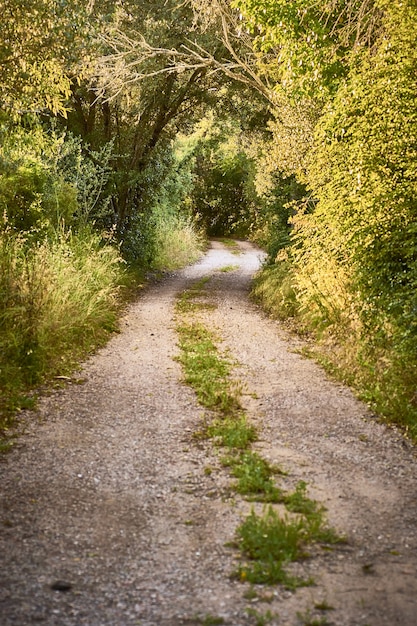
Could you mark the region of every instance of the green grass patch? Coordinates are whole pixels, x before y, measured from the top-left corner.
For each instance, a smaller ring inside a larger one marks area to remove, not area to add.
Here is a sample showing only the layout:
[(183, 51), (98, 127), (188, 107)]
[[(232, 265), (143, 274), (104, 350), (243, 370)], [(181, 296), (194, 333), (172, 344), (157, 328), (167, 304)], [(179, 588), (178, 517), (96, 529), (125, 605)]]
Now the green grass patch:
[(254, 626), (265, 626), (278, 618), (278, 614), (273, 613), (269, 610), (263, 613), (249, 606), (246, 610), (247, 615), (254, 619)]
[(308, 533), (309, 540), (329, 545), (332, 545), (346, 542), (345, 538), (337, 533), (333, 528), (329, 527), (326, 521), (326, 510), (324, 506), (306, 495), (307, 485), (304, 481), (299, 481), (294, 492), (285, 494), (284, 493), (282, 501), (285, 505), (288, 511), (292, 513), (303, 515)]
[(237, 493), (244, 495), (253, 500), (265, 502), (282, 502), (284, 496), (281, 490), (276, 487), (273, 480), (274, 474), (283, 473), (280, 469), (272, 466), (256, 452), (251, 451), (247, 451), (231, 459), (231, 473), (237, 480), (233, 486)]
[(323, 513), (325, 509), (317, 502), (307, 497), (306, 493), (307, 485), (304, 481), (300, 481), (297, 485), (295, 491), (290, 494), (286, 494), (283, 499), (287, 509), (292, 512), (302, 514), (308, 517), (314, 516), (320, 513)]
[(213, 420), (211, 424), (207, 427), (207, 433), (208, 437), (214, 438), (221, 446), (233, 449), (243, 450), (249, 447), (257, 438), (257, 433), (255, 427), (249, 423), (247, 417), (244, 413), (229, 417), (223, 417)]
[(297, 612), (297, 617), (300, 622), (301, 626), (330, 626), (330, 622), (328, 620), (326, 616), (322, 616), (314, 615), (310, 609), (308, 609), (304, 612)]
[(223, 267), (222, 267), (217, 271), (224, 273), (229, 273), (235, 271), (239, 269), (239, 266), (237, 265), (228, 265)]
[[(237, 530), (238, 545), (247, 561), (235, 571), (235, 577), (242, 581), (247, 581), (253, 584), (274, 584), (279, 583), (290, 589), (312, 584), (312, 579), (304, 580), (291, 575), (285, 570), (288, 563), (308, 557), (306, 551), (309, 544), (332, 545), (346, 541), (334, 529), (328, 526), (325, 517), (325, 509), (318, 503), (306, 496), (306, 484), (301, 481), (293, 493), (287, 495), (272, 484), (271, 477), (271, 470), (260, 457), (248, 462), (237, 464), (234, 472), (239, 479), (236, 490), (253, 494), (259, 489), (259, 494), (255, 499), (263, 501), (280, 502), (284, 503), (291, 516), (280, 517), (271, 505), (260, 516), (253, 510)], [(247, 476), (247, 469), (254, 462), (258, 470), (249, 472), (249, 480)]]
[[(205, 326), (192, 317), (199, 310), (188, 305), (202, 295), (204, 285), (199, 282), (182, 294), (178, 299), (177, 312), (184, 314), (183, 321), (189, 313), (192, 321), (180, 323), (177, 327), (181, 352), (178, 358), (183, 367), (185, 381), (193, 387), (201, 404), (215, 413), (211, 421), (207, 421), (196, 437), (212, 438), (215, 443), (228, 449), (228, 456), (222, 459), (223, 465), (228, 467), (235, 481), (232, 486), (235, 491), (249, 500), (269, 503), (269, 508), (260, 516), (253, 511), (237, 529), (237, 547), (241, 550), (244, 560), (233, 575), (237, 579), (254, 584), (281, 584), (290, 589), (312, 584), (312, 580), (304, 580), (289, 573), (286, 566), (291, 562), (307, 557), (306, 548), (311, 543), (337, 543), (342, 539), (326, 524), (324, 507), (307, 496), (307, 484), (300, 480), (293, 493), (287, 493), (275, 484), (273, 476), (285, 473), (269, 463), (249, 447), (257, 438), (256, 429), (249, 422), (241, 406), (241, 386), (231, 378), (232, 362), (219, 352), (216, 344), (218, 337)], [(270, 503), (284, 504), (289, 512), (281, 518)]]
[(229, 360), (220, 354), (215, 343), (215, 335), (199, 322), (178, 325), (179, 345), (181, 351), (177, 359), (182, 364), (186, 383), (192, 386), (196, 393), (200, 403), (208, 409), (219, 411), (224, 415), (231, 415), (241, 410), (240, 398), (241, 393), (237, 385), (230, 378), (232, 364)]
[(237, 529), (238, 545), (247, 562), (240, 565), (233, 575), (241, 581), (247, 581), (253, 584), (275, 584), (279, 583), (290, 589), (294, 589), (300, 586), (310, 585), (313, 581), (303, 580), (288, 573), (284, 567), (289, 563), (306, 557), (304, 546), (308, 537), (307, 529), (303, 519), (297, 519), (281, 518), (271, 505), (259, 516), (253, 511)]
[(203, 302), (195, 301), (199, 298), (206, 296), (206, 293), (204, 289), (208, 282), (210, 281), (211, 277), (204, 277), (198, 281), (197, 281), (189, 288), (178, 294), (175, 308), (177, 313), (181, 314), (192, 313), (197, 311), (206, 309), (208, 310), (217, 308), (215, 304), (208, 302)]

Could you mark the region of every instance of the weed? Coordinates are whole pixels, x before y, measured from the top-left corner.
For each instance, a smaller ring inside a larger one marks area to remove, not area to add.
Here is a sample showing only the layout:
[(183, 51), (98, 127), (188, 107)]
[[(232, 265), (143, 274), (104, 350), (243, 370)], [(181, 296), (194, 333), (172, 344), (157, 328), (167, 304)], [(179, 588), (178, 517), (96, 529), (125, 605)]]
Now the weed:
[[(253, 511), (236, 530), (237, 543), (234, 547), (240, 548), (246, 560), (231, 576), (255, 584), (271, 584), (280, 583), (291, 589), (312, 584), (312, 580), (303, 580), (287, 572), (285, 568), (291, 562), (306, 557), (304, 546), (311, 542), (334, 543), (341, 540), (334, 531), (325, 525), (324, 514), (325, 509), (306, 495), (306, 483), (302, 481), (298, 483), (294, 492), (289, 494), (285, 493), (274, 484), (273, 475), (284, 472), (270, 464), (258, 454), (248, 449), (257, 437), (256, 429), (249, 422), (239, 403), (242, 392), (241, 386), (231, 379), (232, 362), (218, 351), (215, 334), (200, 323), (194, 322), (177, 325), (181, 351), (178, 361), (182, 364), (186, 382), (193, 387), (201, 404), (216, 413), (211, 422), (206, 422), (195, 438), (207, 437), (215, 439), (216, 443), (230, 450), (229, 455), (221, 460), (223, 465), (229, 467), (232, 475), (236, 480), (233, 486), (235, 491), (251, 500), (272, 503), (284, 503), (293, 517), (280, 518), (271, 506), (260, 516)], [(177, 310), (182, 313), (194, 312), (199, 309), (192, 306), (203, 288), (201, 283), (182, 293), (178, 300)], [(210, 474), (212, 469), (206, 468), (206, 474)], [(256, 621), (261, 625), (267, 621)]]
[[(220, 354), (215, 343), (216, 337), (212, 332), (200, 323), (195, 322), (181, 325), (177, 327), (181, 352), (177, 360), (182, 364), (185, 376), (185, 380), (194, 390), (200, 403), (218, 414), (211, 423), (198, 433), (199, 437), (210, 437), (216, 439), (219, 445), (230, 448), (245, 449), (256, 439), (256, 429), (248, 421), (241, 408), (240, 399), (242, 393), (240, 385), (231, 379), (231, 373), (232, 363), (225, 356)], [(201, 284), (201, 280), (190, 292), (199, 291)]]
[(282, 501), (283, 496), (280, 490), (274, 484), (272, 479), (273, 473), (279, 473), (279, 469), (273, 467), (256, 452), (248, 451), (235, 458), (232, 464), (232, 475), (239, 480), (234, 484), (234, 489), (240, 494), (249, 496), (253, 499), (266, 502), (278, 502)]
[(201, 404), (210, 409), (219, 411), (224, 414), (232, 414), (240, 409), (239, 391), (230, 380), (231, 363), (225, 358), (221, 357), (214, 342), (214, 334), (198, 322), (177, 327), (180, 340), (181, 353), (177, 360), (182, 364), (185, 374), (185, 381), (193, 387)]
[(297, 617), (303, 626), (331, 626), (326, 616), (313, 616), (313, 615), (310, 609), (309, 609), (303, 613), (297, 611)]
[(226, 265), (228, 266), (221, 267), (218, 271), (223, 273), (227, 273), (235, 271), (239, 269), (239, 266), (237, 265)]
[[(285, 570), (285, 566), (289, 563), (306, 557), (305, 546), (312, 542), (329, 543), (338, 543), (344, 540), (335, 531), (326, 525), (322, 508), (310, 505), (305, 513), (292, 518), (280, 517), (270, 504), (260, 517), (253, 511), (237, 529), (238, 544), (243, 554), (247, 558), (247, 562), (239, 567), (235, 576), (241, 580), (250, 582), (254, 584), (269, 584), (280, 583), (291, 589), (298, 587), (312, 584), (312, 580), (305, 580), (289, 575)], [(306, 490), (304, 485), (301, 489)]]
[(210, 277), (204, 277), (193, 284), (190, 288), (185, 290), (178, 295), (176, 305), (176, 311), (179, 313), (188, 313), (195, 312), (199, 310), (213, 310), (217, 308), (217, 305), (209, 302), (196, 302), (195, 300), (205, 295), (204, 288), (207, 283), (210, 279)]
[(289, 562), (297, 560), (305, 556), (302, 547), (306, 537), (305, 526), (302, 520), (281, 519), (270, 505), (261, 517), (253, 511), (237, 529), (237, 533), (240, 549), (248, 560), (246, 564), (240, 566), (234, 576), (241, 580), (250, 582), (254, 584), (271, 584), (280, 583), (291, 589), (311, 583), (289, 575), (284, 568)]
[(229, 417), (216, 419), (208, 426), (207, 431), (208, 436), (217, 439), (220, 445), (226, 447), (234, 449), (245, 449), (253, 442), (257, 440), (257, 435), (255, 427), (249, 424), (246, 417), (243, 413), (236, 417)]
[(324, 512), (324, 508), (315, 501), (309, 499), (306, 495), (306, 491), (307, 485), (304, 481), (300, 481), (297, 485), (295, 491), (291, 494), (286, 495), (284, 498), (284, 502), (288, 510), (295, 513), (300, 513), (306, 516), (313, 516), (321, 512)]
[[(180, 340), (181, 353), (177, 360), (182, 364), (185, 374), (185, 381), (193, 387), (201, 404), (226, 416), (231, 415), (238, 415), (241, 411), (240, 399), (241, 393), (240, 387), (230, 379), (231, 365), (230, 361), (220, 354), (214, 342), (214, 334), (201, 324), (193, 323), (177, 327)], [(209, 436), (216, 436), (227, 437), (230, 424), (227, 422), (217, 423), (213, 426), (213, 433)], [(236, 426), (243, 425), (242, 420), (236, 419)]]
[(302, 514), (305, 518), (305, 522), (309, 537), (311, 541), (316, 541), (327, 544), (333, 544), (346, 542), (345, 538), (337, 534), (335, 530), (327, 526), (325, 522), (325, 507), (306, 496), (306, 491), (307, 485), (304, 481), (300, 481), (297, 485), (293, 493), (284, 495), (282, 500), (290, 512)]
[(255, 618), (255, 623), (254, 621), (255, 626), (265, 626), (274, 620), (278, 618), (278, 614), (274, 614), (269, 610), (264, 614), (260, 612), (253, 608), (250, 607), (246, 609), (247, 616)]
[(211, 303), (205, 302), (195, 302), (194, 300), (195, 296), (187, 292), (183, 292), (177, 301), (176, 306), (176, 311), (182, 313), (187, 313), (194, 312), (200, 310), (215, 310), (217, 307), (217, 305)]
[(310, 541), (321, 543), (319, 544), (332, 545), (346, 543), (346, 539), (344, 536), (340, 535), (332, 528), (327, 525), (324, 514), (324, 508), (315, 513), (306, 517), (306, 527), (308, 536)]

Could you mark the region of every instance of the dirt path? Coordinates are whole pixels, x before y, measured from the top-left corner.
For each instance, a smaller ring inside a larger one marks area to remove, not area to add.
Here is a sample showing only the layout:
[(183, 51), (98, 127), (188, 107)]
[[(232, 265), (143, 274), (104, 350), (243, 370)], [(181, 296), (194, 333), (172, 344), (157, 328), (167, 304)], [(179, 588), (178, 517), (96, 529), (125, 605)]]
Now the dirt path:
[[(24, 626), (34, 623), (58, 626), (189, 625), (223, 623), (233, 626), (267, 623), (267, 614), (276, 615), (269, 623), (293, 626), (313, 623), (314, 605), (322, 601), (333, 607), (314, 622), (339, 626), (417, 626), (417, 483), (415, 450), (395, 432), (378, 423), (347, 389), (328, 380), (316, 365), (291, 351), (297, 346), (246, 297), (251, 276), (259, 264), (259, 252), (242, 242), (240, 255), (235, 255), (216, 242), (202, 262), (150, 288), (129, 310), (122, 323), (122, 332), (84, 366), (82, 385), (73, 384), (43, 399), (35, 420), (32, 414), (16, 449), (0, 462), (1, 507), (0, 514), (0, 624)], [(236, 373), (247, 386), (246, 405), (262, 436), (254, 448), (289, 472), (287, 482), (307, 481), (310, 494), (326, 506), (330, 523), (348, 536), (348, 543), (331, 552), (319, 552), (299, 566), (316, 580), (316, 585), (291, 592), (273, 586), (269, 604), (244, 598), (249, 586), (228, 578), (236, 563), (237, 552), (226, 546), (250, 505), (229, 492), (230, 480), (210, 442), (195, 443), (192, 434), (198, 428), (202, 413), (191, 390), (181, 383), (181, 368), (173, 358), (177, 352), (173, 316), (175, 295), (203, 275), (214, 275), (209, 284), (210, 297), (219, 306), (206, 314), (206, 323), (216, 328), (240, 366)], [(226, 265), (240, 265), (234, 272), (217, 271)], [(248, 615), (248, 607), (256, 611), (257, 617)]]

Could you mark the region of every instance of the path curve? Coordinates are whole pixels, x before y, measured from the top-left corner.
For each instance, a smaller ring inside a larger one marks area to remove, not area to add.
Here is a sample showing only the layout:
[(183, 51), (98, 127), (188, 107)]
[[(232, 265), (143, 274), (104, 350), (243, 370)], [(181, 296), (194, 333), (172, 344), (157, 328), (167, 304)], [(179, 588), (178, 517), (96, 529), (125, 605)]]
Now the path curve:
[[(249, 243), (239, 242), (240, 255), (232, 254), (222, 243), (215, 242), (201, 262), (152, 286), (127, 310), (118, 335), (86, 363), (81, 375), (84, 384), (73, 384), (42, 399), (37, 414), (26, 415), (27, 427), (18, 444), (0, 463), (1, 508), (0, 513), (0, 625), (26, 626), (37, 622), (51, 626), (172, 626), (214, 623), (214, 617), (231, 626), (256, 624), (246, 609), (280, 615), (269, 623), (296, 626), (315, 604), (325, 601), (334, 608), (325, 619), (336, 626), (417, 626), (417, 486), (415, 449), (394, 430), (379, 424), (348, 389), (329, 380), (317, 365), (293, 352), (298, 342), (287, 337), (277, 323), (267, 318), (248, 298), (249, 282), (263, 255)], [(349, 544), (330, 553), (318, 554), (301, 566), (316, 579), (316, 586), (291, 592), (272, 587), (272, 604), (254, 603), (244, 597), (246, 586), (228, 577), (236, 564), (236, 553), (227, 546), (249, 505), (230, 496), (229, 479), (210, 443), (193, 441), (203, 413), (190, 389), (182, 384), (174, 324), (174, 297), (194, 280), (211, 274), (208, 292), (218, 308), (206, 314), (206, 323), (216, 328), (239, 365), (235, 374), (247, 385), (246, 406), (262, 435), (254, 447), (266, 458), (289, 470), (289, 482), (307, 481), (311, 495), (327, 506), (329, 522), (348, 537)], [(218, 270), (229, 265), (240, 267), (226, 273)]]

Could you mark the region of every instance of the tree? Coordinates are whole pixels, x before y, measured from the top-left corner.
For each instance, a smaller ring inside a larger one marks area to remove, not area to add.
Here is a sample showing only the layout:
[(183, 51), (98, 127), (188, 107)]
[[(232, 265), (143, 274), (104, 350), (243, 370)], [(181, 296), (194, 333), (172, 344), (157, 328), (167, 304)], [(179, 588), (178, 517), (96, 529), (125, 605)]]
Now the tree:
[(383, 4), (378, 0), (321, 0), (313, 3), (309, 0), (295, 0), (291, 2), (284, 0), (233, 0), (231, 4), (241, 12), (254, 35), (254, 46), (263, 56), (262, 65), (275, 85), (294, 95), (324, 100), (336, 93), (339, 84), (349, 70), (351, 52), (373, 46), (382, 28)]
[(2, 40), (0, 46), (0, 109), (3, 113), (16, 119), (24, 113), (36, 113), (48, 111), (65, 115), (67, 110), (66, 102), (70, 94), (71, 81), (75, 79), (81, 70), (83, 55), (81, 51), (81, 41), (85, 52), (87, 42), (90, 38), (88, 24), (89, 11), (88, 5), (78, 0), (53, 0), (49, 2), (42, 1), (34, 3), (29, 0), (4, 0), (2, 7)]
[(220, 54), (220, 44), (212, 32), (197, 32), (191, 7), (172, 0), (159, 6), (153, 2), (125, 3), (101, 38), (103, 51), (95, 66), (95, 79), (87, 85), (74, 86), (72, 96), (74, 111), (69, 115), (68, 126), (92, 146), (113, 139), (115, 145), (114, 174), (115, 193), (113, 194), (114, 208), (119, 230), (125, 231), (134, 212), (140, 208), (144, 175), (152, 160), (157, 145), (171, 139), (180, 127), (190, 127), (192, 120), (201, 117), (203, 109), (214, 104), (223, 79), (217, 72), (210, 72), (211, 66), (206, 63), (185, 64), (170, 52), (184, 48), (190, 34), (194, 32), (196, 48), (210, 47), (214, 54)]

